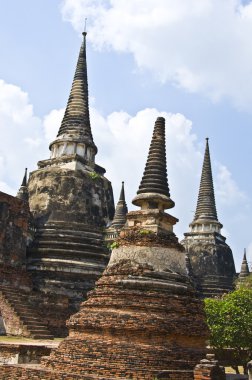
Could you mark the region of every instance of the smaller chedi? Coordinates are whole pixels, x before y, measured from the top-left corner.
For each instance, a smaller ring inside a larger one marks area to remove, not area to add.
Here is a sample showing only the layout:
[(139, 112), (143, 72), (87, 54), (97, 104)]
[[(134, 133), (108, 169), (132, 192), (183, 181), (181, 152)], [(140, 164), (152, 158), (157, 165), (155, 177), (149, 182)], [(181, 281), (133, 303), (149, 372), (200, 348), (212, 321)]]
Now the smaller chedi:
[(127, 203), (126, 205), (125, 197), (124, 182), (122, 182), (122, 185), (120, 195), (118, 202), (116, 206), (114, 217), (111, 224), (110, 225), (106, 230), (105, 239), (109, 248), (112, 244), (119, 235), (120, 230), (122, 229), (126, 222), (126, 216), (128, 212)]
[(24, 202), (28, 202), (29, 198), (28, 190), (27, 185), (27, 168), (25, 168), (25, 171), (23, 179), (20, 187), (16, 197), (24, 201)]
[(216, 207), (212, 174), (208, 138), (207, 138), (202, 172), (196, 210), (194, 218), (190, 226), (190, 232), (184, 234), (185, 237), (182, 243), (186, 250), (187, 258), (187, 266), (191, 276), (194, 279), (196, 286), (202, 297), (214, 297), (230, 291), (234, 288), (234, 282), (236, 274), (233, 256), (231, 249), (226, 243), (226, 239), (221, 233), (222, 224), (218, 220)]
[(247, 258), (246, 249), (244, 249), (244, 253), (242, 262), (241, 267), (241, 268), (238, 279), (239, 282), (243, 282), (250, 274)]

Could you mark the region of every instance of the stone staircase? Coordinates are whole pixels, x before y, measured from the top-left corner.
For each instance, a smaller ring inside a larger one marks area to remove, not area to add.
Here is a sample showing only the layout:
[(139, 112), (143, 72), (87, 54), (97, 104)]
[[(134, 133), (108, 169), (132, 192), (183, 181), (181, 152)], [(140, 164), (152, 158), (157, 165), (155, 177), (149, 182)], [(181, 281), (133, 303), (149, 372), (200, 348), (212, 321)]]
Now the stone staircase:
[(5, 324), (6, 330), (7, 335), (16, 335), (33, 338), (34, 339), (41, 339), (45, 340), (54, 338), (49, 331), (45, 323), (43, 323), (42, 318), (38, 314), (35, 308), (29, 303), (28, 298), (31, 293), (27, 293), (21, 290), (8, 286), (0, 285), (0, 305), (1, 313)]

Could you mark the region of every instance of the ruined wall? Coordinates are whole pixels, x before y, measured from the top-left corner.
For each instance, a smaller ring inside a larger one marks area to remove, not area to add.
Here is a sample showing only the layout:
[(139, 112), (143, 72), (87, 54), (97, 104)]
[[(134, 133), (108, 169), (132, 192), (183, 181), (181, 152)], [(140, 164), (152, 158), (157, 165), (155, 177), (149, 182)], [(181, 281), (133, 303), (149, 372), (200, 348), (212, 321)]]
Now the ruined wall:
[(0, 262), (1, 266), (9, 266), (17, 268), (18, 267), (24, 268), (26, 264), (26, 245), (28, 233), (29, 211), (28, 205), (20, 199), (4, 193), (0, 191)]
[(68, 297), (61, 295), (51, 294), (47, 294), (39, 292), (33, 292), (29, 297), (30, 304), (34, 306), (44, 322), (47, 326), (50, 333), (56, 337), (66, 337), (68, 334), (68, 330), (65, 322), (69, 319), (70, 315), (74, 313), (74, 310), (70, 306)]
[(0, 283), (3, 285), (9, 285), (15, 288), (23, 289), (27, 291), (32, 289), (32, 280), (31, 275), (27, 272), (25, 268), (14, 268), (5, 264), (0, 264)]
[(7, 335), (21, 335), (25, 336), (26, 335), (23, 329), (23, 327), (21, 323), (19, 318), (16, 313), (13, 313), (13, 310), (11, 306), (3, 295), (1, 291), (0, 292), (0, 312), (2, 317), (6, 332)]
[(32, 289), (32, 281), (31, 277), (26, 270), (26, 252), (27, 240), (30, 236), (29, 225), (31, 218), (28, 204), (20, 199), (4, 193), (0, 191), (0, 285), (10, 285), (13, 287), (28, 290)]

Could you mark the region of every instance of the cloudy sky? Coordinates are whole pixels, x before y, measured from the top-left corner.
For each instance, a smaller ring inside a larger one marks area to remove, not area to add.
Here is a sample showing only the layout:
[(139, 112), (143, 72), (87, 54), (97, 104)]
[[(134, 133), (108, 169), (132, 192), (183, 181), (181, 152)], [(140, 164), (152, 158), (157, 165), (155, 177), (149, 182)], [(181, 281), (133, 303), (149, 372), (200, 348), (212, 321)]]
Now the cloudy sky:
[(218, 214), (220, 222), (224, 225), (223, 232), (234, 253), (237, 269), (240, 270), (243, 248), (247, 248), (249, 261), (252, 261), (252, 182), (251, 173), (252, 151), (252, 2), (237, 0), (114, 0), (0, 0), (0, 132), (0, 190), (15, 194), (20, 184), (25, 166), (34, 171), (38, 160), (49, 157), (48, 145), (56, 135), (68, 97), (81, 42), (81, 34), (87, 17), (88, 69), (92, 128), (95, 142), (98, 147), (96, 162), (106, 168), (108, 177), (113, 183), (115, 200), (117, 201), (121, 180), (125, 181), (127, 201), (129, 208), (140, 182), (156, 117), (160, 115), (166, 117), (168, 173), (171, 195), (177, 206), (170, 212), (180, 220), (175, 230), (180, 239), (187, 230), (195, 210), (205, 143), (205, 137), (209, 137)]

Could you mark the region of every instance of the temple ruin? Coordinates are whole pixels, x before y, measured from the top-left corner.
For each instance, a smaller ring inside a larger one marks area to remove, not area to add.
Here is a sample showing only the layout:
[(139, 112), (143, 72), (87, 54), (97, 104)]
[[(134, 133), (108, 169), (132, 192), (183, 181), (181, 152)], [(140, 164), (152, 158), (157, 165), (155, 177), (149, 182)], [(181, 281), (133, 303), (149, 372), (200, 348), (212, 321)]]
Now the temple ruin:
[(142, 209), (127, 213), (126, 226), (121, 230), (118, 245), (113, 251), (107, 268), (86, 301), (81, 306), (80, 311), (72, 316), (68, 322), (69, 335), (49, 357), (42, 360), (42, 367), (25, 370), (19, 367), (2, 367), (6, 379), (41, 377), (48, 379), (53, 375), (55, 379), (93, 378), (110, 379), (152, 379), (156, 376), (165, 375), (167, 379), (178, 379), (190, 380), (194, 379), (193, 368), (204, 356), (208, 331), (204, 317), (203, 304), (198, 297), (186, 273), (184, 250), (173, 231), (173, 225), (177, 222), (176, 218), (165, 212), (165, 209), (173, 207), (174, 203), (170, 197), (167, 176), (165, 146), (165, 120), (160, 116), (156, 121), (144, 174), (136, 196), (132, 201)]
[[(0, 378), (8, 380), (27, 379), (54, 380), (129, 379), (148, 380), (159, 379), (182, 380), (222, 380), (224, 375), (223, 369), (212, 356), (205, 357), (208, 334), (204, 313), (202, 298), (217, 296), (233, 289), (233, 281), (236, 276), (232, 252), (221, 233), (222, 226), (217, 217), (208, 140), (206, 147), (197, 206), (194, 219), (181, 245), (172, 229), (179, 220), (165, 211), (174, 207), (174, 203), (170, 196), (166, 164), (165, 119), (159, 116), (156, 120), (147, 160), (140, 186), (132, 203), (141, 209), (128, 212), (123, 183), (118, 203), (115, 210), (111, 183), (105, 176), (105, 169), (95, 163), (97, 148), (93, 139), (89, 114), (86, 51), (86, 33), (84, 33), (73, 82), (64, 116), (57, 137), (50, 145), (51, 157), (38, 163), (38, 168), (27, 177), (27, 169), (16, 197), (0, 192), (0, 332), (3, 334), (48, 340), (56, 336), (67, 336), (58, 347), (52, 345), (38, 350), (41, 364), (0, 365)], [(248, 265), (244, 256), (240, 278), (248, 276)], [(15, 355), (22, 348), (12, 347), (11, 351)], [(112, 248), (111, 257), (107, 244)]]

